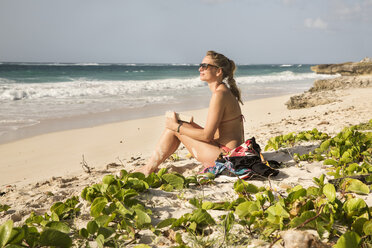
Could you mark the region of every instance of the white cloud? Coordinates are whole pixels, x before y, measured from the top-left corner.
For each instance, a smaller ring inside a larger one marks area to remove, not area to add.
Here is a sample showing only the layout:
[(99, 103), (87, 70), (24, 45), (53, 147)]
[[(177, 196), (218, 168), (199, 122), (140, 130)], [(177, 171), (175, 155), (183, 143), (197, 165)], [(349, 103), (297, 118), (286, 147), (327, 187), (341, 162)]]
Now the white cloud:
[(335, 1), (335, 0), (331, 3), (333, 3), (332, 8), (334, 11), (336, 18), (340, 20), (347, 20), (345, 21), (354, 20), (371, 21), (372, 19), (372, 0), (360, 0), (353, 2), (343, 0), (339, 0)]
[(309, 28), (318, 29), (324, 29), (324, 30), (328, 28), (328, 23), (327, 23), (320, 18), (319, 17), (315, 19), (309, 18), (305, 19), (304, 23), (305, 27)]

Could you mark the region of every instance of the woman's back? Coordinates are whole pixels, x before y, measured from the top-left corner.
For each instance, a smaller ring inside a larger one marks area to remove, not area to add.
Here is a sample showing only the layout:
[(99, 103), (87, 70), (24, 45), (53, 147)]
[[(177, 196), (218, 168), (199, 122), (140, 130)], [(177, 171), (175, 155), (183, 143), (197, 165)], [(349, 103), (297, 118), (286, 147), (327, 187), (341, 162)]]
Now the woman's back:
[(239, 103), (236, 98), (225, 84), (221, 84), (217, 89), (216, 93), (222, 93), (223, 96), (224, 108), (223, 114), (216, 133), (215, 141), (222, 145), (230, 148), (234, 148), (238, 146), (244, 142), (244, 134), (243, 117)]

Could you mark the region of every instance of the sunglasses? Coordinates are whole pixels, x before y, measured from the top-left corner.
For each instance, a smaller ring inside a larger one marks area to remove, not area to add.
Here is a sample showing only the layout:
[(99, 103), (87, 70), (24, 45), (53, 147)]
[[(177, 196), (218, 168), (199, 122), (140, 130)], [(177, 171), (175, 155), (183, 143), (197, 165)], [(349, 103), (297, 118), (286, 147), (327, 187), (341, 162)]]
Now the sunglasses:
[(198, 67), (202, 67), (200, 68), (207, 70), (208, 68), (208, 66), (219, 68), (218, 66), (206, 63), (202, 63), (198, 65), (200, 66)]

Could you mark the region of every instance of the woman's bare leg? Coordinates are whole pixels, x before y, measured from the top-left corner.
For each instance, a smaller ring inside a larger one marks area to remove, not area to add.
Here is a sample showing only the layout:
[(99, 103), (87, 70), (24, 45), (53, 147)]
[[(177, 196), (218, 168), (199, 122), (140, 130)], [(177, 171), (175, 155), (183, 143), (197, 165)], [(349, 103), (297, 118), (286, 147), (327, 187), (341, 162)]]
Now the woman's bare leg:
[(176, 151), (180, 144), (180, 140), (174, 135), (174, 132), (168, 129), (165, 129), (162, 134), (158, 143), (155, 150), (145, 166), (144, 166), (135, 171), (137, 172), (141, 172), (147, 175), (155, 171), (159, 165), (163, 162), (172, 154)]
[[(159, 141), (156, 149), (149, 160), (146, 165), (135, 171), (141, 172), (147, 175), (157, 170), (158, 166), (168, 158), (172, 154), (176, 151), (181, 142), (182, 142), (189, 151), (198, 161), (203, 163), (204, 166), (209, 166), (213, 165), (221, 150), (216, 144), (196, 140), (184, 135), (180, 135), (179, 133), (166, 129), (163, 133)], [(196, 124), (190, 124), (184, 123), (185, 126), (190, 125), (195, 128), (201, 128)]]

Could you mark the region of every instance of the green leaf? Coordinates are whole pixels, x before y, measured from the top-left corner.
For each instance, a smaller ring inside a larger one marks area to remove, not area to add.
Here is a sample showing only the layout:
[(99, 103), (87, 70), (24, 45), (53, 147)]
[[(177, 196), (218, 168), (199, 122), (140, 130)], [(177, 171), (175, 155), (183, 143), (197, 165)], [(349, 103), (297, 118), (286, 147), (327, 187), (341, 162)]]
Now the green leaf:
[(357, 233), (351, 231), (347, 231), (349, 232), (344, 233), (338, 240), (335, 246), (333, 247), (338, 248), (358, 248), (361, 239)]
[(151, 223), (151, 219), (149, 215), (143, 211), (139, 209), (135, 209), (136, 215), (136, 222), (139, 227), (141, 227), (147, 224), (150, 224)]
[(128, 199), (138, 195), (138, 192), (136, 190), (132, 189), (128, 189), (124, 191), (124, 196), (123, 194), (124, 199)]
[(135, 172), (131, 173), (127, 176), (130, 178), (135, 178), (141, 180), (145, 180), (146, 176), (142, 173), (138, 172)]
[(365, 222), (363, 226), (363, 231), (365, 235), (372, 235), (372, 220), (369, 220)]
[(348, 216), (359, 216), (359, 214), (361, 214), (366, 207), (367, 205), (364, 200), (363, 200), (359, 198), (353, 198), (348, 200), (344, 203), (343, 208), (347, 213)]
[(190, 219), (191, 215), (192, 214), (189, 213), (185, 214), (178, 219), (175, 220), (172, 224), (171, 228), (175, 227), (179, 227), (186, 223)]
[(150, 174), (145, 180), (151, 188), (157, 188), (161, 186), (162, 182), (160, 178), (161, 177), (158, 177), (154, 172)]
[(110, 222), (115, 218), (115, 214), (110, 215), (112, 216), (105, 215), (101, 215), (97, 217), (94, 219), (98, 225), (99, 227), (104, 226), (108, 226), (109, 222)]
[(167, 168), (163, 168), (159, 170), (157, 174), (158, 177), (161, 178), (162, 178), (163, 175), (167, 172)]
[(259, 207), (257, 206), (256, 202), (251, 201), (247, 201), (240, 204), (236, 207), (235, 214), (236, 214), (240, 217), (238, 218), (244, 218), (248, 216), (251, 216), (252, 213), (256, 211), (259, 211)]
[(23, 239), (24, 239), (27, 232), (27, 226), (25, 225), (21, 227), (13, 227), (10, 238), (8, 240), (8, 244), (14, 244), (21, 243)]
[(233, 225), (235, 219), (234, 216), (233, 212), (229, 212), (221, 223), (225, 230), (225, 233), (228, 233), (231, 229)]
[(129, 174), (126, 170), (122, 169), (124, 170), (120, 170), (120, 179), (122, 180)]
[(202, 200), (198, 199), (195, 197), (189, 200), (190, 205), (191, 204), (197, 208), (202, 208)]
[(357, 233), (358, 235), (363, 236), (363, 229), (364, 225), (367, 221), (367, 219), (363, 217), (359, 217), (361, 218), (358, 218), (352, 223), (351, 230)]
[(267, 210), (267, 212), (277, 216), (280, 216), (285, 218), (289, 218), (290, 216), (289, 214), (278, 201), (274, 206), (269, 207)]
[(40, 236), (40, 234), (36, 227), (28, 227), (27, 230), (27, 234), (25, 238), (25, 242), (31, 247), (35, 247), (39, 242)]
[(330, 145), (331, 141), (330, 139), (328, 140), (327, 140), (323, 142), (322, 143), (320, 146), (320, 150), (323, 152), (327, 151)]
[(0, 212), (4, 212), (10, 209), (10, 206), (5, 204), (3, 205), (4, 204), (0, 204)]
[(247, 184), (245, 188), (245, 190), (249, 193), (255, 194), (255, 193), (259, 192), (258, 188), (256, 188), (258, 187), (252, 184)]
[(334, 201), (336, 198), (336, 192), (335, 188), (333, 184), (328, 184), (330, 183), (326, 184), (323, 188), (323, 192), (327, 198), (330, 202), (334, 202)]
[(240, 193), (245, 192), (254, 194), (258, 192), (259, 192), (257, 186), (248, 183), (242, 180), (239, 180), (234, 183), (234, 190), (238, 193)]
[(333, 159), (328, 159), (324, 160), (323, 164), (326, 165), (330, 165), (337, 166), (338, 164), (339, 163), (335, 160)]
[(178, 190), (183, 189), (184, 181), (185, 180), (181, 177), (174, 174), (166, 174), (162, 176), (162, 177), (167, 183), (171, 185), (176, 189)]
[(317, 220), (316, 221), (316, 229), (318, 233), (320, 238), (322, 239), (325, 236), (323, 235), (329, 232), (327, 230), (326, 227), (328, 223)]
[(190, 229), (195, 232), (197, 227), (197, 226), (196, 222), (191, 222), (189, 226)]
[(0, 247), (4, 247), (7, 243), (11, 235), (12, 230), (13, 226), (13, 221), (11, 220), (9, 220), (4, 223), (4, 224), (0, 226)]
[(89, 233), (86, 228), (83, 228), (79, 230), (79, 235), (85, 238), (88, 238), (89, 237)]
[(301, 190), (302, 189), (304, 188), (300, 185), (296, 185), (295, 187), (287, 189), (288, 194), (289, 193)]
[(177, 219), (175, 218), (169, 218), (167, 219), (166, 219), (162, 221), (159, 223), (158, 224), (156, 227), (159, 228), (163, 228), (173, 224)]
[(344, 189), (348, 192), (353, 192), (359, 194), (369, 194), (370, 191), (368, 186), (359, 180), (355, 179), (349, 179), (345, 182), (346, 184), (346, 188)]
[(151, 247), (145, 244), (140, 244), (138, 245), (137, 245), (133, 248), (151, 248)]
[[(302, 213), (300, 217), (296, 217), (291, 220), (290, 225), (293, 229), (294, 228), (298, 226), (301, 225), (307, 220), (317, 215), (316, 214), (314, 211), (306, 211)], [(305, 227), (314, 228), (316, 227), (315, 219), (305, 225)]]
[(288, 195), (287, 200), (292, 203), (293, 202), (301, 197), (302, 197), (306, 196), (307, 192), (306, 189), (300, 188), (301, 189), (292, 192)]
[(65, 223), (56, 221), (53, 221), (48, 223), (47, 222), (46, 227), (50, 227), (49, 228), (57, 230), (64, 233), (68, 233), (70, 232), (70, 228)]
[(92, 217), (98, 217), (102, 212), (108, 202), (106, 198), (102, 197), (97, 197), (93, 202), (92, 204), (90, 213)]
[(197, 178), (196, 176), (188, 176), (190, 177), (186, 177), (186, 183), (189, 184), (194, 183), (192, 184), (197, 184), (198, 183)]
[(91, 234), (95, 234), (98, 230), (98, 223), (97, 225), (96, 221), (92, 220), (93, 221), (89, 221), (87, 225), (87, 231)]
[(97, 245), (99, 248), (104, 248), (105, 239), (103, 235), (101, 234), (99, 235), (98, 235), (96, 239)]
[(149, 186), (146, 182), (141, 179), (135, 178), (128, 178), (128, 186), (129, 186), (133, 189), (140, 192), (145, 190), (149, 188)]
[(61, 202), (56, 202), (58, 203), (53, 204), (51, 208), (50, 207), (50, 211), (55, 213), (59, 216), (61, 216), (64, 212), (66, 208), (66, 205), (65, 204)]
[(312, 186), (311, 186), (307, 188), (307, 196), (318, 196), (319, 194), (319, 188)]
[[(178, 232), (177, 231), (175, 238), (176, 242), (181, 245), (184, 245), (184, 241), (182, 239), (182, 235)], [(186, 248), (188, 247), (183, 247)], [(182, 248), (181, 246), (180, 248)]]
[(215, 178), (215, 174), (208, 172), (206, 173), (199, 174), (199, 175), (198, 177), (203, 179), (210, 180), (214, 180)]
[(215, 221), (205, 209), (196, 209), (193, 213), (190, 219), (191, 222), (194, 222), (198, 224), (199, 225), (204, 225), (215, 224)]
[(105, 184), (109, 185), (115, 181), (116, 180), (114, 176), (112, 175), (105, 175), (102, 180), (103, 184)]
[(209, 201), (205, 201), (204, 203), (203, 201), (202, 208), (202, 209), (209, 210), (209, 209), (213, 209), (214, 205), (214, 203)]
[(99, 235), (103, 235), (106, 240), (108, 238), (115, 232), (113, 228), (109, 227), (99, 227), (97, 234), (99, 237)]
[(174, 188), (172, 185), (168, 184), (164, 183), (166, 184), (162, 184), (160, 188), (160, 189), (165, 191), (168, 192), (172, 192)]
[(67, 247), (71, 247), (72, 243), (72, 241), (68, 234), (64, 233), (54, 229), (48, 228), (41, 233), (40, 240), (40, 244), (43, 246), (50, 246)]

